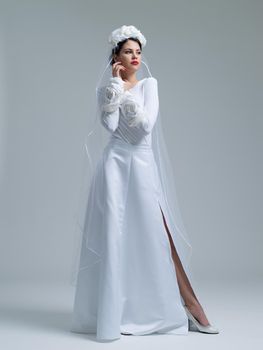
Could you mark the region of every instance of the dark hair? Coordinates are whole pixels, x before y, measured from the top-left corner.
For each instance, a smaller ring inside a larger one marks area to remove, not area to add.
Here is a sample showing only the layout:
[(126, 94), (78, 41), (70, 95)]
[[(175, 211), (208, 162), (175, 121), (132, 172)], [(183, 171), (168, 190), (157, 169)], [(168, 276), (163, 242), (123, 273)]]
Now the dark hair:
[(140, 47), (141, 51), (142, 50), (142, 46), (140, 41), (139, 40), (139, 39), (132, 37), (128, 38), (127, 38), (119, 42), (118, 43), (116, 47), (112, 49), (112, 52), (109, 58), (110, 61), (111, 59), (110, 65), (113, 65), (114, 61), (113, 55), (115, 54), (118, 55), (120, 51), (123, 46), (128, 40), (132, 40), (138, 43)]

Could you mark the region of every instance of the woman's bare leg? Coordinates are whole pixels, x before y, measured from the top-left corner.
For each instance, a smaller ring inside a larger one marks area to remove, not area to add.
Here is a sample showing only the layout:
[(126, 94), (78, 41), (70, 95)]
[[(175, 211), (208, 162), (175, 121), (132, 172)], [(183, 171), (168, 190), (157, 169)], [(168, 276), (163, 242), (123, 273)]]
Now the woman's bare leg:
[[(175, 247), (170, 233), (167, 225), (165, 219), (163, 212), (162, 213), (163, 219), (166, 230), (169, 238), (171, 249), (172, 256), (175, 266), (178, 283), (179, 288), (181, 295), (184, 300), (185, 304), (193, 315), (202, 325), (206, 326), (210, 324), (204, 312), (202, 307), (197, 298), (193, 290), (185, 272)], [(160, 206), (161, 212), (162, 210)]]

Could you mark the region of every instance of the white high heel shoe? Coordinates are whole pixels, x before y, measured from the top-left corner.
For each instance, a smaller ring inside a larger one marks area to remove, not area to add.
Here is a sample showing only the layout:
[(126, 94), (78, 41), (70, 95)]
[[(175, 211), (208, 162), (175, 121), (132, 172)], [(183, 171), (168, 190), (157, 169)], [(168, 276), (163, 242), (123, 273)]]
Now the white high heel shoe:
[(198, 330), (200, 332), (212, 334), (218, 334), (219, 332), (219, 330), (211, 325), (205, 326), (199, 323), (199, 321), (193, 316), (189, 310), (186, 305), (184, 305), (188, 318), (189, 325), (189, 329), (190, 331), (194, 331)]

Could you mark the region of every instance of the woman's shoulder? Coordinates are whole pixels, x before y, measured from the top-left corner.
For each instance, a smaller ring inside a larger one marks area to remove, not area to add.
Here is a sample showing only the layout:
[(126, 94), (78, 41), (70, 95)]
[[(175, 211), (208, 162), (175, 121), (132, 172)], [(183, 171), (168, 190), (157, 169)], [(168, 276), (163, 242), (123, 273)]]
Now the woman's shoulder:
[(145, 78), (145, 83), (150, 84), (156, 84), (157, 86), (157, 82), (158, 83), (156, 78), (152, 76), (148, 77)]
[(157, 81), (157, 79), (155, 77), (151, 76), (147, 77), (144, 79), (147, 81)]
[(143, 82), (143, 86), (144, 84), (145, 88), (150, 89), (154, 89), (154, 90), (158, 89), (158, 83), (156, 78), (152, 76), (148, 77), (146, 77)]

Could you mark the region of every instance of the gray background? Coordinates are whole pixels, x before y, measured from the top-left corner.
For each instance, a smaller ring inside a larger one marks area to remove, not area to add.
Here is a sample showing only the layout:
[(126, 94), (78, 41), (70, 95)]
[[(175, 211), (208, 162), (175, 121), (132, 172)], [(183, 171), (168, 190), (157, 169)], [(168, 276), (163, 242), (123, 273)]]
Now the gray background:
[[(23, 285), (38, 286), (43, 293), (44, 284), (66, 286), (69, 282), (74, 246), (74, 214), (78, 199), (78, 182), (80, 178), (82, 143), (94, 114), (95, 104), (95, 86), (104, 57), (109, 33), (124, 24), (137, 26), (147, 38), (147, 44), (144, 50), (153, 74), (158, 80), (160, 105), (167, 142), (177, 174), (178, 194), (184, 221), (193, 245), (193, 267), (195, 274), (197, 294), (203, 296), (203, 305), (212, 302), (209, 315), (218, 320), (221, 311), (212, 311), (219, 299), (213, 294), (222, 289), (228, 302), (240, 299), (242, 313), (245, 300), (254, 299), (259, 291), (263, 267), (262, 250), (262, 211), (263, 89), (262, 78), (263, 46), (262, 42), (263, 24), (263, 1), (207, 1), (188, 1), (19, 1), (11, 0), (0, 2), (0, 173), (1, 187), (0, 208), (1, 222), (0, 269), (3, 300), (7, 306), (10, 295), (15, 295), (13, 300), (20, 300), (17, 294), (10, 294), (6, 286), (19, 286), (19, 295), (34, 304)], [(63, 305), (69, 307), (67, 315), (69, 320), (73, 291), (69, 290)], [(248, 286), (253, 286), (250, 295), (246, 293)], [(230, 293), (229, 285), (238, 287)], [(64, 324), (58, 322), (57, 328), (62, 329)], [(259, 312), (259, 305), (255, 305), (255, 312)], [(71, 344), (75, 347), (74, 339), (70, 338)], [(205, 281), (209, 287), (203, 290)], [(62, 299), (57, 296), (56, 305)], [(10, 314), (6, 308), (6, 320)]]

